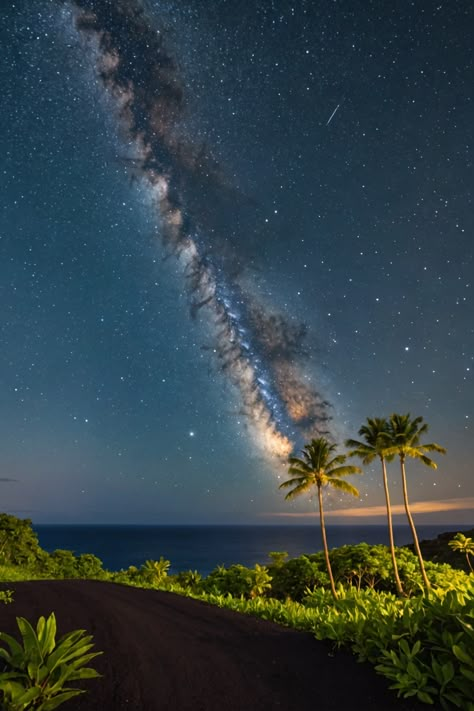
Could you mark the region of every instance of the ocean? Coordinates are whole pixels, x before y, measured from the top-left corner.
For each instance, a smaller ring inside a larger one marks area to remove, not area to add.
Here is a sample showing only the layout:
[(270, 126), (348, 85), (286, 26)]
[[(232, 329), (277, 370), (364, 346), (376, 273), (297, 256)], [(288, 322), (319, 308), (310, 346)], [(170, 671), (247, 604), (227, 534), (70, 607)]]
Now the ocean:
[[(269, 563), (268, 552), (273, 551), (288, 551), (290, 558), (321, 550), (320, 527), (316, 522), (314, 526), (284, 526), (278, 525), (256, 526), (249, 525), (241, 526), (192, 525), (188, 526), (112, 525), (34, 525), (41, 547), (50, 552), (58, 548), (72, 550), (75, 554), (92, 553), (102, 560), (105, 568), (112, 570), (124, 569), (131, 565), (139, 566), (149, 559), (157, 560), (162, 556), (171, 561), (171, 573), (187, 570), (196, 570), (205, 576), (220, 563), (227, 566), (237, 563), (247, 566)], [(371, 544), (388, 544), (387, 528), (381, 525), (335, 526), (328, 525), (327, 530), (329, 548), (364, 542)], [(432, 538), (445, 531), (465, 530), (470, 527), (452, 525), (418, 525), (417, 530), (420, 540)], [(393, 526), (397, 546), (412, 542), (408, 526)]]

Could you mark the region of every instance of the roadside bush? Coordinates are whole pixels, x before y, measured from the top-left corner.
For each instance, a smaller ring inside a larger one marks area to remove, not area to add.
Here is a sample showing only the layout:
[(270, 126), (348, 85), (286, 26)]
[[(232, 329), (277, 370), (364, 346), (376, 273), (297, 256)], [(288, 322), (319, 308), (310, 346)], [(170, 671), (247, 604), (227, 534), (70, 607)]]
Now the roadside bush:
[(180, 572), (174, 576), (172, 576), (172, 582), (185, 589), (195, 590), (198, 591), (202, 589), (202, 585), (201, 584), (203, 579), (201, 574), (197, 571), (193, 571), (189, 570)]
[(38, 566), (38, 571), (42, 574), (57, 579), (75, 578), (90, 579), (105, 579), (107, 575), (102, 566), (102, 561), (97, 557), (91, 554), (82, 554), (76, 557), (73, 552), (68, 550), (57, 549), (51, 554), (44, 553)]
[(301, 601), (305, 595), (308, 588), (320, 587), (329, 585), (329, 578), (327, 573), (324, 569), (325, 565), (323, 557), (316, 559), (316, 556), (303, 556), (286, 561), (271, 565), (268, 567), (269, 573), (272, 577), (271, 590), (271, 596), (281, 600), (289, 598), (295, 601)]
[(272, 578), (267, 568), (258, 564), (253, 568), (248, 568), (241, 565), (237, 564), (229, 567), (219, 566), (210, 573), (202, 582), (202, 590), (207, 593), (218, 595), (231, 595), (232, 597), (248, 599), (263, 595), (270, 591)]
[(159, 561), (153, 560), (147, 560), (141, 567), (137, 573), (136, 578), (140, 579), (149, 584), (155, 586), (159, 586), (163, 584), (168, 575), (168, 571), (171, 565), (170, 561), (160, 557)]
[(331, 550), (330, 555), (331, 565), (336, 582), (341, 582), (354, 587), (358, 590), (365, 588), (381, 590), (391, 589), (393, 585), (393, 574), (391, 558), (388, 547), (383, 545), (369, 545), (365, 543), (354, 545), (345, 545)]
[(8, 514), (2, 513), (0, 516), (0, 564), (12, 565), (29, 566), (40, 560), (43, 551), (39, 545), (38, 539), (36, 534), (32, 528), (32, 521), (29, 519), (20, 519)]

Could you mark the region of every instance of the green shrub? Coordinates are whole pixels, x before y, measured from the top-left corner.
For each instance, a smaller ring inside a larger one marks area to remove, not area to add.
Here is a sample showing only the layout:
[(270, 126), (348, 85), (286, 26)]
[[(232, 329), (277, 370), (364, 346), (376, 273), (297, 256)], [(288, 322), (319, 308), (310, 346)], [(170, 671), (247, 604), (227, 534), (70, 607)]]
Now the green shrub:
[(97, 557), (91, 554), (82, 554), (76, 557), (73, 552), (68, 550), (57, 549), (53, 553), (49, 554), (45, 552), (38, 563), (37, 571), (41, 574), (56, 579), (86, 578), (91, 579), (104, 579), (107, 575), (102, 566), (102, 561)]
[(391, 589), (394, 585), (390, 583), (393, 575), (392, 561), (388, 547), (383, 545), (369, 545), (365, 543), (354, 545), (345, 545), (331, 550), (330, 555), (332, 569), (335, 580), (355, 587), (359, 590), (363, 588), (371, 588), (381, 590)]
[(27, 580), (33, 580), (41, 577), (35, 569), (27, 566), (5, 565), (0, 565), (0, 582), (11, 582)]
[(185, 589), (197, 590), (201, 589), (202, 576), (197, 570), (193, 571), (189, 570), (180, 572), (173, 577), (173, 582)]
[(283, 599), (290, 598), (295, 601), (301, 601), (306, 593), (306, 589), (329, 585), (329, 578), (325, 566), (324, 557), (317, 554), (314, 556), (303, 556), (284, 562), (280, 561), (277, 563), (269, 566), (269, 573), (272, 577), (271, 592), (272, 597), (279, 599)]
[(263, 595), (270, 591), (272, 578), (267, 568), (258, 564), (253, 568), (248, 568), (241, 565), (237, 564), (229, 567), (219, 566), (215, 569), (203, 580), (201, 588), (204, 592), (219, 596), (220, 595), (229, 595), (233, 597), (248, 599)]
[(38, 539), (36, 534), (32, 528), (32, 523), (30, 519), (20, 519), (8, 514), (2, 513), (0, 516), (0, 563), (7, 565), (15, 565), (28, 566), (33, 564), (39, 560), (43, 552), (39, 545)]
[(18, 617), (17, 622), (22, 638), (22, 644), (8, 634), (0, 632), (0, 642), (5, 642), (7, 646), (0, 647), (0, 657), (4, 662), (4, 669), (0, 674), (0, 692), (4, 695), (2, 708), (6, 711), (21, 711), (34, 708), (38, 711), (51, 711), (69, 699), (86, 692), (66, 686), (69, 682), (101, 676), (93, 669), (85, 666), (90, 661), (102, 652), (90, 652), (93, 646), (91, 636), (85, 635), (84, 630), (76, 630), (65, 635), (56, 642), (56, 620), (53, 612), (47, 620), (40, 616), (35, 630), (25, 618)]
[(168, 571), (170, 567), (170, 561), (160, 557), (159, 561), (153, 560), (147, 560), (141, 567), (137, 575), (137, 577), (154, 586), (158, 586), (163, 584), (168, 575)]

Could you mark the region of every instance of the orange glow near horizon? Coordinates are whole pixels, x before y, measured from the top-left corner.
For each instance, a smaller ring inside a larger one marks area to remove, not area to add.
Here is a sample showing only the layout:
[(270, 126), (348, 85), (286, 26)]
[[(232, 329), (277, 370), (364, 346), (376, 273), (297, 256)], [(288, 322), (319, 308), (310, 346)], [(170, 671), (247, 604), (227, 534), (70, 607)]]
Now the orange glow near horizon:
[[(457, 498), (434, 501), (427, 501), (413, 502), (410, 506), (410, 511), (414, 514), (430, 514), (451, 511), (470, 510), (474, 510), (474, 497), (467, 497), (465, 498)], [(325, 510), (324, 514), (326, 518), (335, 517), (340, 517), (356, 519), (386, 516), (386, 509), (385, 505), (379, 505), (375, 506), (367, 506), (356, 508), (350, 508), (330, 510)], [(304, 519), (310, 517), (314, 517), (317, 512), (314, 510), (310, 512), (291, 512), (265, 513), (261, 514), (263, 517), (296, 518)], [(406, 513), (403, 504), (394, 504), (392, 507), (392, 515), (400, 515)]]

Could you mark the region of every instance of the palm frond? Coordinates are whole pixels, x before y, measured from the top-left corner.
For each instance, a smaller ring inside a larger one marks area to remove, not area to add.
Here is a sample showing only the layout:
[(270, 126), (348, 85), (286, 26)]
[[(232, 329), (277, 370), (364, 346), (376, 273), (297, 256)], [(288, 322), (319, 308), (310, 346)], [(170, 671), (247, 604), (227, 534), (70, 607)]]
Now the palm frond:
[(288, 459), (288, 462), (290, 465), (299, 466), (304, 469), (304, 468), (308, 468), (308, 462), (298, 457), (294, 456), (290, 456)]
[(303, 483), (308, 481), (307, 477), (296, 477), (298, 478), (293, 478), (283, 482), (279, 485), (279, 488), (286, 488), (295, 485), (299, 485)]
[(419, 449), (423, 451), (434, 451), (438, 453), (445, 454), (447, 453), (447, 449), (435, 443), (431, 443), (427, 444), (419, 445)]
[(326, 463), (324, 468), (328, 471), (332, 470), (335, 466), (336, 465), (343, 464), (346, 460), (348, 455), (342, 454), (336, 456), (332, 459)]
[(437, 463), (435, 462), (430, 458), (425, 455), (422, 454), (417, 457), (418, 458), (427, 466), (434, 469), (437, 469)]
[(356, 474), (363, 474), (361, 468), (353, 465), (347, 465), (335, 468), (327, 472), (326, 473), (327, 478), (330, 479), (334, 477), (345, 476)]
[(354, 486), (343, 480), (337, 479), (332, 479), (327, 482), (334, 488), (357, 497), (359, 496), (359, 491)]
[(307, 482), (304, 482), (287, 493), (285, 497), (285, 500), (293, 499), (293, 498), (309, 491), (311, 487), (311, 483)]
[(314, 475), (313, 469), (309, 468), (302, 468), (298, 466), (290, 466), (288, 469), (288, 473), (294, 475), (304, 477), (310, 477)]

